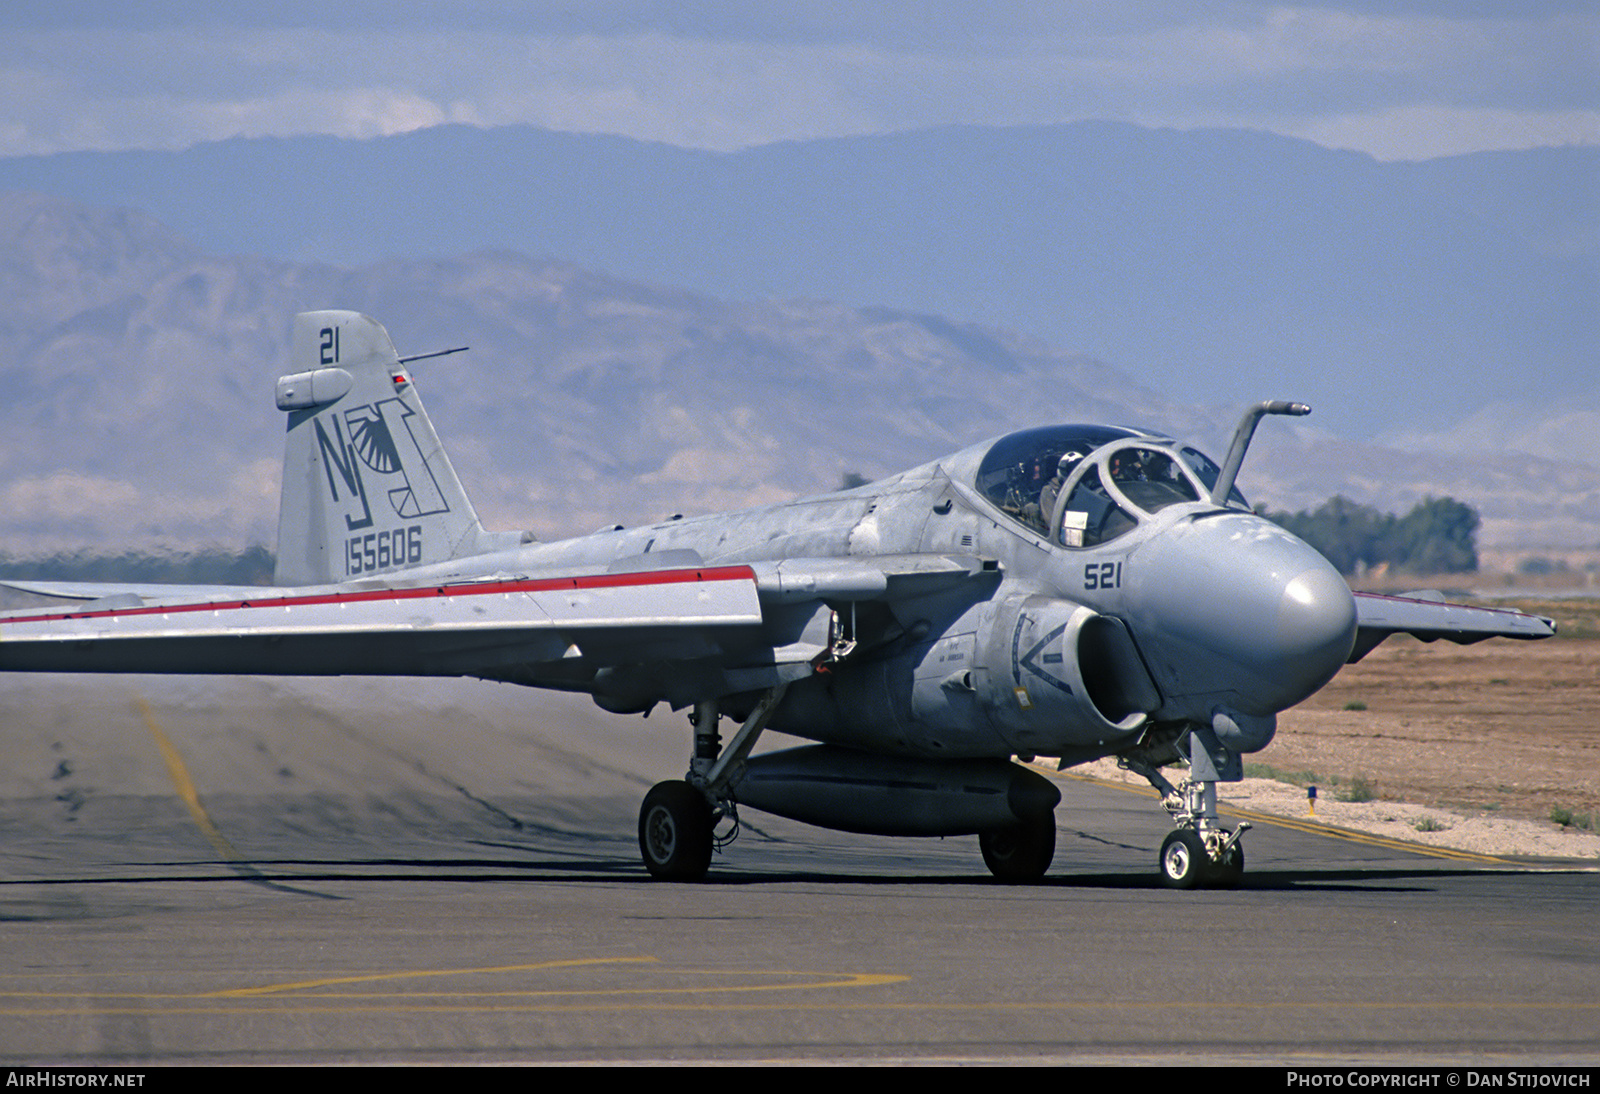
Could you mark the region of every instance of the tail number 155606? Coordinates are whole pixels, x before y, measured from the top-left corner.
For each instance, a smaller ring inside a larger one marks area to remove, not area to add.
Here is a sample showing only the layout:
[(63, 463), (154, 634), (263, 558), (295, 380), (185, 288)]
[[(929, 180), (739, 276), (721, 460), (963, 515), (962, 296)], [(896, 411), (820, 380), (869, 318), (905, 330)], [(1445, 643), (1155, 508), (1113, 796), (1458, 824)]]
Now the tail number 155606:
[(423, 555), (421, 525), (412, 525), (400, 528), (351, 537), (346, 540), (345, 570), (348, 576), (392, 568), (396, 566), (421, 562)]

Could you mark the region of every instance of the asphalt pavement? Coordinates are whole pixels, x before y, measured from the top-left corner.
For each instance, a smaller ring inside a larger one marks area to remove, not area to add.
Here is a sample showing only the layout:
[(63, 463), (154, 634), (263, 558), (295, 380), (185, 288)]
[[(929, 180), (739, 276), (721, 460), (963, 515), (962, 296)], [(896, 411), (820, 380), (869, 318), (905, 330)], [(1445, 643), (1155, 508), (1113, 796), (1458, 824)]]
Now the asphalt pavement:
[(1007, 886), (988, 879), (974, 839), (912, 840), (842, 835), (752, 813), (702, 885), (655, 884), (637, 862), (637, 804), (652, 781), (682, 775), (690, 731), (681, 715), (614, 718), (582, 699), (469, 682), (13, 677), (0, 683), (9, 758), (0, 785), (0, 1057), (7, 1064), (743, 1061), (1600, 1063), (1600, 948), (1593, 931), (1600, 875), (1570, 866), (1421, 853), (1398, 844), (1261, 821), (1247, 837), (1248, 871), (1238, 890), (1175, 892), (1160, 887), (1154, 861), (1167, 821), (1149, 797), (1072, 780), (1064, 783), (1055, 866), (1041, 885)]

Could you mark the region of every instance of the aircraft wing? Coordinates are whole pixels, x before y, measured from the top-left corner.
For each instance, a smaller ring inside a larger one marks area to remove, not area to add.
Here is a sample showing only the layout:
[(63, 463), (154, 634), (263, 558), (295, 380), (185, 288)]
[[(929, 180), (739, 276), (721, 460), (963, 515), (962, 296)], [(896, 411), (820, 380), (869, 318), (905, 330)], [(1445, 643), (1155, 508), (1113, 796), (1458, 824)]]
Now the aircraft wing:
[(1428, 642), (1443, 639), (1467, 645), (1491, 637), (1532, 639), (1550, 637), (1556, 633), (1554, 620), (1508, 609), (1476, 607), (1447, 603), (1439, 593), (1416, 593), (1401, 595), (1355, 593), (1358, 618), (1357, 638), (1347, 662), (1356, 663), (1391, 634), (1406, 633)]
[(670, 654), (679, 657), (717, 647), (718, 636), (762, 623), (755, 573), (746, 565), (541, 579), (498, 579), (409, 587), (255, 588), (248, 595), (151, 604), (120, 596), (68, 610), (43, 609), (0, 616), (0, 670), (329, 675), (478, 675), (501, 666), (545, 664), (582, 656), (606, 663)]
[(546, 686), (569, 686), (599, 666), (667, 666), (691, 662), (746, 670), (807, 662), (823, 651), (819, 645), (779, 638), (763, 630), (767, 613), (802, 603), (840, 603), (926, 594), (982, 576), (998, 577), (996, 564), (962, 556), (911, 555), (852, 558), (793, 559), (744, 565), (630, 569), (558, 577), (500, 577), (426, 585), (373, 581), (307, 588), (162, 586), (27, 582), (28, 590), (78, 596), (86, 604), (0, 614), (0, 671), (211, 673), (314, 675), (476, 675)]

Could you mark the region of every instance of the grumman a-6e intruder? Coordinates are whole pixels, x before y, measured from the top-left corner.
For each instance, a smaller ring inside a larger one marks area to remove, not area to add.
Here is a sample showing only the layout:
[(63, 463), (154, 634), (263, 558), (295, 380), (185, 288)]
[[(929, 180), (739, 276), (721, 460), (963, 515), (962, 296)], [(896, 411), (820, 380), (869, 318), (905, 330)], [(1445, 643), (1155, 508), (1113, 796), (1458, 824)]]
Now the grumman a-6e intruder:
[[(1246, 413), (1221, 466), (1185, 443), (1131, 428), (1066, 424), (1014, 432), (864, 487), (742, 512), (683, 519), (548, 544), (483, 529), (442, 449), (405, 365), (380, 324), (353, 312), (322, 310), (296, 318), (293, 369), (276, 387), (288, 423), (275, 588), (11, 584), (90, 603), (0, 617), (0, 669), (21, 671), (468, 676), (587, 693), (605, 710), (643, 714), (662, 702), (690, 712), (693, 745), (686, 778), (659, 783), (645, 797), (638, 825), (644, 864), (655, 878), (698, 880), (744, 806), (846, 831), (914, 836), (977, 834), (985, 864), (1000, 879), (1027, 882), (1045, 874), (1054, 853), (1056, 785), (1012, 759), (1054, 758), (1064, 767), (1111, 755), (1156, 785), (1176, 825), (1158, 855), (1162, 878), (1173, 887), (1235, 883), (1244, 869), (1240, 833), (1218, 824), (1215, 784), (1241, 778), (1241, 757), (1273, 739), (1276, 714), (1302, 701), (1392, 633), (1469, 642), (1495, 635), (1533, 639), (1554, 633), (1550, 620), (1420, 598), (1356, 595), (1316, 550), (1251, 510), (1233, 484), (1261, 416), (1307, 413), (1301, 404), (1262, 403)], [(757, 756), (750, 749), (767, 727), (819, 743)], [(1181, 760), (1189, 770), (1177, 787), (1160, 770)], [(724, 742), (722, 719), (739, 726)]]

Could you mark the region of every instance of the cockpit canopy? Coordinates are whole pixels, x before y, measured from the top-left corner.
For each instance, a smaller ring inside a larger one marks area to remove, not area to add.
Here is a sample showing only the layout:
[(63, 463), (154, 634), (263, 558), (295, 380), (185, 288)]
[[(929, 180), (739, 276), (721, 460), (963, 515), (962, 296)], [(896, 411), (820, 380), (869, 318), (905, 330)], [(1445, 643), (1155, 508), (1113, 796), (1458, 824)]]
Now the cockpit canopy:
[(979, 466), (975, 486), (980, 493), (1009, 516), (1044, 536), (1061, 485), (1083, 458), (1107, 443), (1138, 437), (1139, 433), (1123, 428), (1084, 425), (1046, 426), (1010, 434), (994, 443)]
[[(1033, 531), (1069, 548), (1091, 547), (1109, 541), (1132, 529), (1139, 521), (1173, 504), (1207, 499), (1221, 472), (1217, 464), (1198, 450), (1165, 437), (1116, 427), (1064, 424), (1013, 433), (994, 443), (981, 462), (974, 485), (996, 508)], [(1243, 495), (1233, 488), (1228, 497), (1228, 506), (1249, 509)]]

